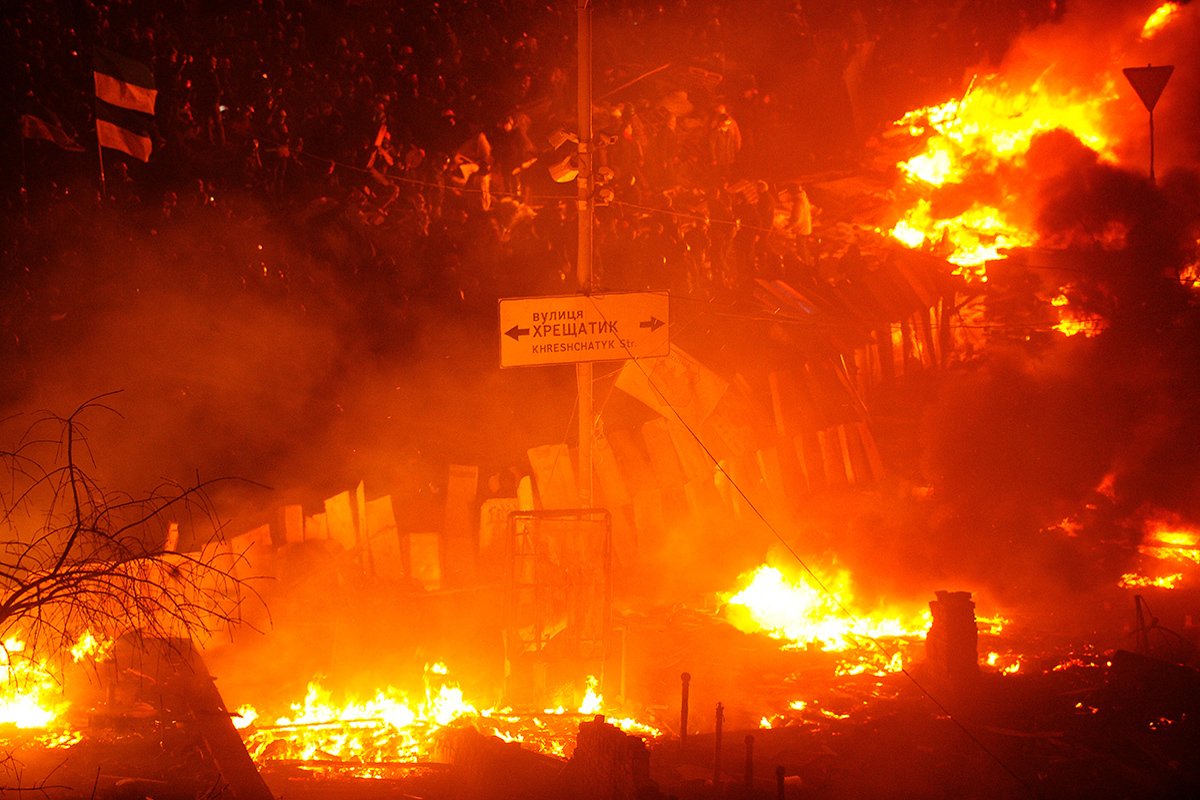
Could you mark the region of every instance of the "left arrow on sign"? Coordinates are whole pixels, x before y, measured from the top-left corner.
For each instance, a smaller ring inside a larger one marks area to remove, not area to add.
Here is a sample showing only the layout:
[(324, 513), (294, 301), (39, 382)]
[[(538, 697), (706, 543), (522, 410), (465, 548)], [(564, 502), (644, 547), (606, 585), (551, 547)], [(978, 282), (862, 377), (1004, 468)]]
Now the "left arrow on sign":
[(522, 335), (527, 335), (531, 332), (529, 328), (522, 328), (517, 325), (515, 325), (504, 333), (518, 342)]

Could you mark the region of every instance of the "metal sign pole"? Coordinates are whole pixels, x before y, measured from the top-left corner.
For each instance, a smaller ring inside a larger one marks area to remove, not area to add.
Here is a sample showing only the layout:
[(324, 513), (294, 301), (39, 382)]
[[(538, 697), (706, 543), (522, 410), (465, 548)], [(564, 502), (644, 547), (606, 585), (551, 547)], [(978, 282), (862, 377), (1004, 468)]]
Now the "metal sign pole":
[[(594, 210), (592, 148), (592, 108), (591, 13), (590, 0), (576, 0), (577, 6), (578, 87), (577, 94), (579, 134), (578, 139), (579, 172), (577, 178), (577, 210), (578, 224), (577, 277), (580, 293), (590, 294), (592, 290), (592, 259)], [(594, 435), (593, 384), (593, 367), (591, 361), (577, 363), (576, 378), (579, 403), (579, 495), (581, 508), (591, 508), (593, 504), (593, 439)]]
[(1174, 69), (1172, 65), (1153, 66), (1149, 64), (1145, 67), (1125, 68), (1123, 73), (1142, 101), (1149, 114), (1150, 156), (1150, 181), (1155, 184), (1155, 143), (1153, 111)]

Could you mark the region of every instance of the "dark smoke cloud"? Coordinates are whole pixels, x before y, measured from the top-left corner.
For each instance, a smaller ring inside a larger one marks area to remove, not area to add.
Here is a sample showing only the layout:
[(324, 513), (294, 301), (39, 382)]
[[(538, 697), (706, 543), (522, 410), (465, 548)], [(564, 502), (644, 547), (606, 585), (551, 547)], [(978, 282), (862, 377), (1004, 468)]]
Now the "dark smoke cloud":
[(1149, 168), (1149, 123), (1145, 107), (1122, 72), (1123, 68), (1172, 65), (1174, 71), (1155, 108), (1155, 166), (1160, 175), (1172, 168), (1200, 166), (1200, 142), (1194, 134), (1200, 115), (1200, 70), (1193, 56), (1200, 45), (1200, 3), (1181, 4), (1165, 26), (1150, 38), (1142, 38), (1143, 23), (1162, 2), (1137, 0), (1090, 0), (1066, 3), (1066, 12), (1059, 21), (1042, 25), (1015, 41), (998, 70), (1009, 85), (1066, 96), (1110, 98), (1101, 105), (1105, 128), (1111, 133), (1120, 163)]
[[(1170, 25), (1149, 41), (1140, 40), (1141, 25), (1158, 4), (1099, 0), (1067, 4), (1066, 14), (1014, 41), (998, 73), (1003, 86), (1065, 97), (1111, 97), (1101, 107), (1117, 160), (1102, 158), (1066, 131), (1037, 136), (1024, 160), (940, 192), (935, 200), (950, 211), (974, 201), (1003, 203), (1023, 227), (1036, 230), (1046, 258), (1018, 258), (990, 266), (989, 323), (994, 326), (985, 356), (969, 368), (945, 373), (918, 403), (927, 403), (918, 437), (920, 479), (933, 489), (929, 499), (865, 505), (851, 522), (829, 517), (856, 569), (893, 596), (918, 596), (937, 580), (946, 588), (965, 587), (1008, 602), (1110, 588), (1135, 557), (1145, 515), (1161, 509), (1200, 523), (1200, 459), (1194, 447), (1200, 415), (1200, 319), (1195, 292), (1180, 285), (1178, 272), (1197, 259), (1199, 193), (1194, 119), (1200, 100), (1193, 61), (1199, 44), (1197, 4), (1184, 5)], [(1146, 112), (1120, 68), (1148, 63), (1177, 65), (1155, 114), (1158, 185), (1148, 179)], [(1046, 329), (1056, 321), (1047, 301), (1064, 291), (1075, 311), (1103, 316), (1108, 329), (1093, 340), (1045, 332), (1024, 340), (1029, 325)], [(1056, 526), (1068, 519), (1083, 526), (1073, 537)]]
[[(1032, 186), (1040, 241), (1057, 248), (1057, 258), (1068, 270), (1038, 273), (1046, 298), (1057, 293), (1057, 282), (1065, 282), (1074, 307), (1104, 315), (1107, 330), (1095, 339), (1053, 337), (1025, 347), (993, 348), (978, 368), (948, 376), (926, 417), (923, 468), (935, 489), (939, 510), (934, 532), (943, 556), (1001, 592), (1020, 593), (1052, 576), (1054, 585), (1080, 586), (1113, 579), (1112, 564), (1101, 563), (1093, 549), (1104, 540), (1135, 541), (1144, 509), (1163, 508), (1200, 522), (1200, 405), (1200, 318), (1194, 293), (1180, 285), (1177, 272), (1197, 256), (1196, 174), (1177, 171), (1157, 188), (1143, 175), (1104, 163), (1067, 133), (1055, 132), (1034, 140), (1023, 181)], [(1081, 539), (1069, 543), (1046, 528), (1100, 506), (1105, 513), (1092, 517)], [(993, 323), (1002, 325), (1005, 309), (998, 301), (992, 309)], [(1107, 476), (1111, 481), (1111, 499), (1096, 492)], [(993, 272), (1023, 269), (1018, 265), (996, 264)]]

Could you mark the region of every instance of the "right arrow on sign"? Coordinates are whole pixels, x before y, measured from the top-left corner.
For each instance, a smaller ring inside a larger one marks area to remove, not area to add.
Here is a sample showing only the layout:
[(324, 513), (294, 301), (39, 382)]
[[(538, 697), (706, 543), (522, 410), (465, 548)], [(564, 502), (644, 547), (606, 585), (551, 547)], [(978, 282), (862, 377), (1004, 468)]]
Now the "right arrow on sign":
[(639, 328), (649, 328), (652, 332), (657, 331), (658, 328), (665, 324), (662, 320), (652, 316), (649, 320), (646, 320), (639, 323)]

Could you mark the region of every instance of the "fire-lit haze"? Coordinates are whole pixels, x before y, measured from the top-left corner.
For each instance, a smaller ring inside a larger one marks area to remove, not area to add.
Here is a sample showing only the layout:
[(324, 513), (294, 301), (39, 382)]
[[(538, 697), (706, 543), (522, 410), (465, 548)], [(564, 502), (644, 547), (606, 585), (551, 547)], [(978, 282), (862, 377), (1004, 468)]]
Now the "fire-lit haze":
[[(115, 498), (217, 478), (205, 505), (220, 523), (184, 528), (180, 552), (226, 537), (259, 573), (242, 625), (223, 619), (205, 642), (205, 656), (256, 764), (378, 766), (442, 759), (447, 736), (468, 729), (562, 760), (570, 757), (578, 724), (597, 715), (653, 743), (679, 735), (679, 674), (693, 672), (706, 695), (691, 724), (714, 726), (713, 694), (730, 706), (731, 726), (825, 731), (919, 672), (935, 591), (970, 592), (978, 615), (981, 670), (997, 679), (1068, 668), (1127, 638), (1136, 603), (1162, 599), (1173, 622), (1200, 576), (1200, 2), (1052, 2), (999, 45), (975, 41), (932, 78), (933, 41), (911, 54), (870, 27), (862, 11), (847, 15), (844, 52), (817, 35), (803, 57), (782, 63), (803, 13), (778, 13), (784, 34), (705, 23), (689, 40), (668, 39), (636, 66), (620, 25), (668, 28), (665, 10), (628, 9), (600, 18), (596, 78), (596, 111), (624, 195), (598, 212), (595, 265), (603, 291), (669, 291), (680, 404), (639, 364), (596, 362), (594, 481), (579, 456), (579, 377), (573, 365), (499, 369), (497, 300), (574, 293), (575, 198), (549, 179), (522, 194), (456, 194), (450, 173), (407, 172), (394, 197), (359, 163), (317, 158), (335, 137), (311, 135), (291, 168), (320, 190), (302, 202), (237, 185), (173, 218), (156, 197), (100, 209), (95, 225), (80, 225), (65, 197), (94, 191), (90, 169), (11, 226), (13, 275), (2, 311), (14, 358), (0, 391), (0, 426), (13, 441), (40, 408), (61, 412), (99, 395), (112, 410), (87, 419), (81, 464)], [(0, 617), (0, 724), (65, 748), (78, 741), (89, 709), (69, 691), (112, 658), (113, 643), (80, 628), (64, 652), (32, 652), (16, 621)], [(553, 540), (528, 549), (572, 577), (550, 588), (522, 585), (517, 507), (576, 508), (584, 480), (607, 511), (603, 613), (619, 620), (591, 660), (557, 654), (567, 622), (599, 615), (570, 592), (594, 576), (571, 560), (585, 546)], [(465, 109), (489, 107), (488, 88), (405, 72), (454, 64), (387, 44), (388, 92), (348, 66), (340, 78), (436, 120), (447, 163), (464, 154)], [(744, 160), (762, 170), (733, 191), (716, 147), (686, 139), (715, 127), (727, 106), (745, 127)], [(685, 178), (664, 192), (624, 117), (641, 104)], [(571, 129), (569, 80), (548, 69), (519, 107)], [(1122, 68), (1174, 65), (1154, 115), (1154, 178), (1148, 114)], [(547, 27), (521, 45), (522, 59), (569, 50), (573, 30)], [(822, 131), (831, 104), (813, 89), (833, 75), (846, 130)], [(532, 598), (569, 607), (559, 619), (512, 622)], [(359, 43), (307, 31), (347, 63)], [(900, 52), (932, 75), (884, 73)], [(905, 275), (904, 292), (858, 286), (892, 273)], [(801, 185), (816, 207), (805, 233), (798, 212)], [(741, 200), (720, 206), (703, 195), (721, 183)], [(427, 83), (447, 93), (446, 109), (424, 107)], [(366, 521), (387, 517), (385, 550)], [(856, 142), (822, 160), (829, 137)], [(696, 50), (720, 54), (680, 72)], [(352, 533), (337, 539), (337, 500)], [(879, 321), (913, 294), (922, 304)], [(703, 164), (696, 179), (680, 165), (689, 154)], [(761, 271), (746, 267), (749, 252), (766, 253)], [(355, 110), (377, 130), (372, 101)]]

